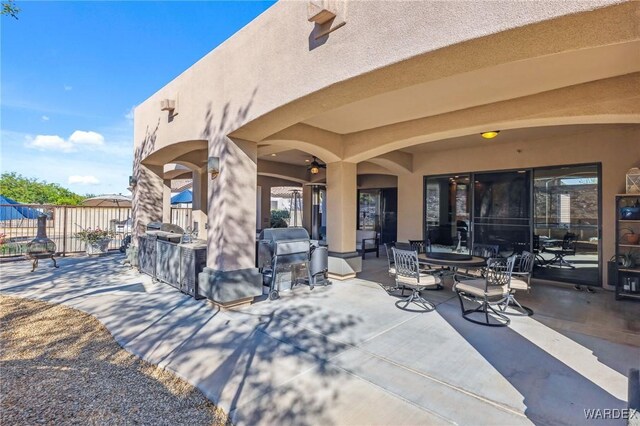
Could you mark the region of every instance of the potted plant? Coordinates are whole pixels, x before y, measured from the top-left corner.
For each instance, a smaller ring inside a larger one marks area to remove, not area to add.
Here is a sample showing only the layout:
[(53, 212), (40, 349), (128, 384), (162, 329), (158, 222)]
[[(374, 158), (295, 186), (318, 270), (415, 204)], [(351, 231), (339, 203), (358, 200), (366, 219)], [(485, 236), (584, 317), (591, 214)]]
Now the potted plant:
[(621, 236), (626, 237), (626, 241), (630, 244), (635, 245), (636, 243), (637, 245), (640, 240), (640, 234), (636, 234), (633, 229), (629, 228), (623, 228), (620, 230), (625, 230), (630, 231), (625, 233)]
[(93, 255), (106, 254), (108, 246), (111, 240), (115, 235), (112, 231), (106, 230), (97, 227), (94, 229), (84, 229), (76, 234), (76, 237), (85, 242), (87, 255)]
[(635, 253), (632, 251), (630, 251), (621, 255), (620, 254), (622, 266), (625, 268), (634, 268), (636, 265), (637, 259)]

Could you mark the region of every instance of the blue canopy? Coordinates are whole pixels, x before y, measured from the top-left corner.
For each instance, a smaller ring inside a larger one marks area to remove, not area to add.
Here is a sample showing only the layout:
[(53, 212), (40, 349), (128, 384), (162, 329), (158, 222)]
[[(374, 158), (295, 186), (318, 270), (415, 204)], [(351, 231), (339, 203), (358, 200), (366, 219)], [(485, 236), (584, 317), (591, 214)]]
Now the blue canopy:
[(187, 189), (177, 194), (171, 198), (171, 204), (175, 204), (192, 203), (193, 198), (192, 191)]
[(26, 206), (24, 206), (12, 199), (0, 195), (0, 221), (22, 219), (36, 219), (40, 213), (39, 211), (33, 208)]

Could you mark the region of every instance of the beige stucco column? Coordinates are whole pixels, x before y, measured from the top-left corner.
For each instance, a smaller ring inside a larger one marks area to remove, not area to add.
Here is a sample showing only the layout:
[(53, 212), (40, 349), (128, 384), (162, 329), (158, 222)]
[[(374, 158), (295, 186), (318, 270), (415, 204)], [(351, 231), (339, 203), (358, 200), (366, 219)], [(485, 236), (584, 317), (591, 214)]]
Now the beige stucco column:
[(206, 166), (192, 172), (192, 179), (193, 183), (192, 188), (193, 193), (192, 210), (192, 221), (195, 229), (198, 233), (198, 239), (206, 239), (207, 232), (206, 227), (207, 223), (208, 189), (209, 175), (207, 172)]
[(423, 206), (423, 178), (422, 174), (416, 173), (398, 175), (398, 204), (397, 241), (407, 241), (411, 239), (422, 239), (423, 229), (422, 230)]
[(163, 177), (162, 179), (163, 168), (156, 166), (146, 166), (139, 163), (133, 177), (137, 178), (137, 183), (133, 189), (132, 194), (132, 215), (134, 235), (137, 237), (145, 233), (146, 229), (146, 225), (150, 222), (163, 221), (163, 203), (165, 187)]
[(254, 297), (262, 294), (262, 277), (255, 266), (256, 231), (255, 227), (257, 178), (257, 145), (251, 142), (220, 137), (209, 143), (209, 156), (219, 158), (219, 174), (216, 179), (209, 181), (208, 196), (207, 265), (199, 277), (200, 293), (213, 301), (224, 304)]
[(356, 273), (361, 271), (362, 263), (360, 255), (356, 251), (357, 178), (357, 168), (355, 163), (342, 162), (327, 163), (327, 242), (329, 250), (329, 274), (335, 279), (346, 279), (354, 277)]
[(171, 222), (171, 179), (163, 179), (163, 185), (162, 192), (163, 190), (162, 199), (162, 222), (167, 223)]

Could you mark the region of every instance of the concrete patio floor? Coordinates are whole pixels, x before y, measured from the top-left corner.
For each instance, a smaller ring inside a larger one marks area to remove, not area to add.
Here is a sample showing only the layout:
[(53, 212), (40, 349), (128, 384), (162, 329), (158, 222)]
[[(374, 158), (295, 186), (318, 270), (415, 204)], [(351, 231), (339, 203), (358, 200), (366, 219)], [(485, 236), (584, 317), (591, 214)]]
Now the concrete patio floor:
[(61, 258), (55, 270), (44, 260), (33, 274), (29, 262), (2, 263), (1, 293), (61, 303), (94, 315), (104, 323), (124, 348), (185, 378), (231, 415), (235, 424), (534, 424), (573, 424), (586, 422), (584, 409), (626, 408), (628, 368), (640, 366), (640, 303), (614, 301), (611, 292), (580, 293), (570, 289), (541, 285), (519, 300), (537, 311), (533, 317), (513, 316), (511, 326), (497, 329), (474, 325), (462, 319), (457, 299), (450, 290), (424, 292), (425, 297), (437, 304), (435, 312), (409, 313), (395, 308), (396, 296), (387, 294), (379, 283), (390, 285), (382, 259), (365, 261), (365, 270), (358, 278), (311, 290), (302, 285), (278, 299), (222, 310), (204, 301), (196, 301), (121, 264), (123, 256), (115, 255), (99, 258)]

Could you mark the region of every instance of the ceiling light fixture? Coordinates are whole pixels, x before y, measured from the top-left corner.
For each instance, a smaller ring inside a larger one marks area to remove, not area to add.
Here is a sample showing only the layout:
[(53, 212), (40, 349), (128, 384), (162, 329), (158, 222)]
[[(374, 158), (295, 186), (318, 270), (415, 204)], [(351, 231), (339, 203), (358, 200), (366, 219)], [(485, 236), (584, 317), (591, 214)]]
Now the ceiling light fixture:
[(326, 168), (326, 165), (322, 164), (318, 162), (316, 157), (314, 155), (313, 160), (309, 165), (308, 168), (311, 174), (318, 174), (320, 170), (320, 168)]
[(278, 155), (276, 153), (272, 153), (271, 156), (274, 157)]
[(496, 137), (500, 132), (500, 130), (496, 130), (494, 131), (489, 131), (481, 133), (481, 136), (486, 139), (492, 139)]

